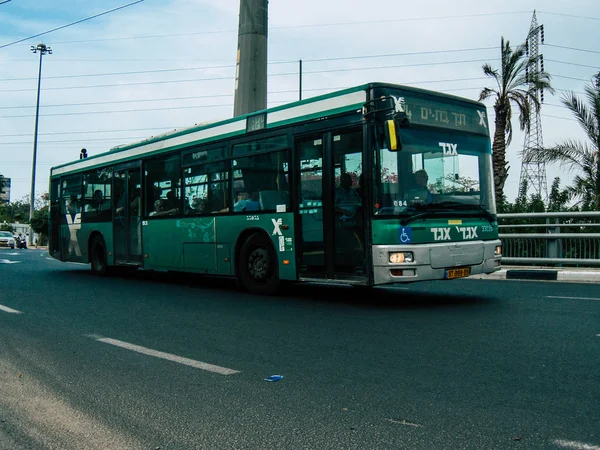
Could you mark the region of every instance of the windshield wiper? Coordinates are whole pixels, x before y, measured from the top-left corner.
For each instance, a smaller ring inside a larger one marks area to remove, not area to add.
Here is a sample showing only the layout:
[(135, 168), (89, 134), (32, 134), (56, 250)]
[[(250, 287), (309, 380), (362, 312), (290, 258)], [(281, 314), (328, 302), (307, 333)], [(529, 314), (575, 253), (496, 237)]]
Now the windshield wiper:
[(435, 216), (439, 211), (430, 210), (430, 209), (426, 207), (430, 205), (421, 205), (417, 206), (410, 206), (409, 210), (411, 209), (415, 211), (422, 211), (408, 217), (404, 217), (400, 219), (400, 225), (404, 226), (413, 221), (429, 216)]

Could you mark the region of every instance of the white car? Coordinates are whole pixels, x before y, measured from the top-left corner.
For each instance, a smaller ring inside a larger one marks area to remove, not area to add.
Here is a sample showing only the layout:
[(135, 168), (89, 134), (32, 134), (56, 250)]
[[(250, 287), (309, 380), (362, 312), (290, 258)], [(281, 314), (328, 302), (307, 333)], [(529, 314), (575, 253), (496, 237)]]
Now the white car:
[(14, 250), (16, 246), (16, 242), (12, 233), (7, 231), (0, 231), (0, 247), (9, 247)]

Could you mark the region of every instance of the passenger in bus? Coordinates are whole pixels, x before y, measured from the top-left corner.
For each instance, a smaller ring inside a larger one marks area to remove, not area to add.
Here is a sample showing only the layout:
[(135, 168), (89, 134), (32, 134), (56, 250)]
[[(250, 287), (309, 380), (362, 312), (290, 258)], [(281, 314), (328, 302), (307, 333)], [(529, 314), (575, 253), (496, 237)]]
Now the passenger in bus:
[(207, 212), (206, 210), (205, 212), (207, 200), (199, 197), (194, 197), (191, 202), (191, 208), (189, 212), (189, 214), (195, 215), (199, 214), (203, 214)]
[(364, 175), (362, 172), (358, 177), (358, 184), (356, 189), (356, 193), (357, 193), (361, 200), (364, 193)]
[(217, 187), (210, 190), (208, 195), (208, 199), (209, 209), (211, 214), (220, 214), (229, 212), (229, 207), (227, 207), (227, 193), (221, 188)]
[(335, 208), (336, 214), (345, 220), (346, 219), (353, 216), (358, 206), (360, 206), (361, 202), (360, 198), (356, 190), (352, 188), (353, 181), (351, 175), (348, 173), (343, 173), (340, 178), (340, 186), (336, 189), (335, 198)]
[(67, 213), (72, 215), (77, 213), (80, 212), (79, 202), (76, 195), (71, 195), (71, 197), (66, 199), (65, 202), (65, 209)]
[(237, 197), (237, 201), (234, 205), (234, 212), (247, 211), (256, 211), (260, 209), (259, 203), (251, 198), (250, 194), (246, 192), (240, 192)]
[(433, 195), (428, 188), (428, 176), (427, 172), (423, 169), (414, 172), (414, 187), (408, 191), (407, 199), (409, 202), (418, 203), (430, 204), (433, 200)]
[(159, 199), (154, 203), (155, 211), (151, 212), (149, 215), (153, 217), (170, 215), (174, 215), (178, 212), (177, 208), (168, 209), (167, 202), (165, 199)]
[(178, 203), (178, 199), (177, 199), (173, 190), (169, 190), (166, 195), (167, 199), (167, 203), (166, 207), (169, 209), (176, 208)]
[(141, 207), (141, 200), (140, 195), (141, 191), (139, 187), (135, 188), (132, 195), (132, 199), (130, 203), (130, 215), (134, 216), (138, 216), (140, 215)]
[(103, 195), (102, 191), (98, 189), (94, 193), (91, 199), (85, 202), (84, 208), (86, 212), (93, 212), (91, 211), (99, 212), (103, 209), (102, 207), (103, 199)]

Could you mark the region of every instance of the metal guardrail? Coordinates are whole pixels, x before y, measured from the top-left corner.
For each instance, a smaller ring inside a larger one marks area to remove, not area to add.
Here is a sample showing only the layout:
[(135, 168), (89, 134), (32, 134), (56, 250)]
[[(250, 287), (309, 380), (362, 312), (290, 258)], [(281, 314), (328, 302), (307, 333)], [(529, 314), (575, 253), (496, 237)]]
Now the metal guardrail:
[[(518, 213), (498, 214), (500, 237), (503, 243), (503, 253), (502, 264), (509, 265), (577, 266), (582, 267), (589, 267), (600, 266), (600, 211), (590, 212)], [(545, 219), (543, 223), (533, 219)], [(566, 228), (570, 228), (569, 232), (563, 232)]]

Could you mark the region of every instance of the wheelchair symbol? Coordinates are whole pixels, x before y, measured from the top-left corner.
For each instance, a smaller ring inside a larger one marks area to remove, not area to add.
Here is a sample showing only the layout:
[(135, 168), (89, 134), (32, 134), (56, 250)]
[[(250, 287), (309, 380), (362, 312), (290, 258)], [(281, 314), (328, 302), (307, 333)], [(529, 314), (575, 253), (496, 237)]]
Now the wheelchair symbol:
[(400, 232), (399, 239), (401, 243), (407, 243), (411, 242), (412, 238), (412, 230), (409, 226), (409, 228), (401, 228)]

